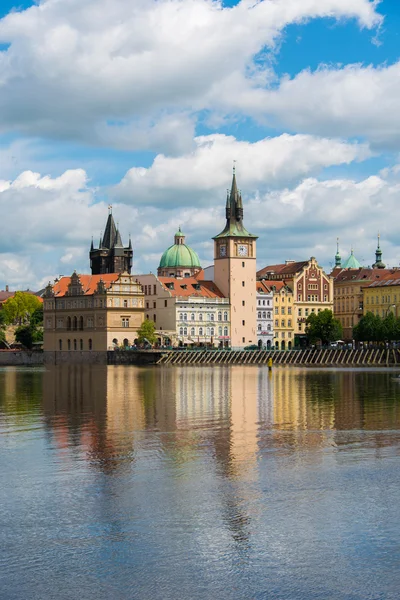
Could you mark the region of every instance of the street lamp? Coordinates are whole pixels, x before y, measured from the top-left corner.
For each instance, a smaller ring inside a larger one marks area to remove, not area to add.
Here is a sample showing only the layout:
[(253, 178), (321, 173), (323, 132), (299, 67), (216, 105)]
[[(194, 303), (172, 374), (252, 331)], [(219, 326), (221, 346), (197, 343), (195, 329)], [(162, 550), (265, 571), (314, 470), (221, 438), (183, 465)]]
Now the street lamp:
[(389, 315), (388, 314), (391, 308), (395, 308), (395, 316), (397, 316), (396, 313), (397, 313), (396, 309), (396, 305), (395, 304), (391, 304), (386, 310), (386, 312), (385, 317)]

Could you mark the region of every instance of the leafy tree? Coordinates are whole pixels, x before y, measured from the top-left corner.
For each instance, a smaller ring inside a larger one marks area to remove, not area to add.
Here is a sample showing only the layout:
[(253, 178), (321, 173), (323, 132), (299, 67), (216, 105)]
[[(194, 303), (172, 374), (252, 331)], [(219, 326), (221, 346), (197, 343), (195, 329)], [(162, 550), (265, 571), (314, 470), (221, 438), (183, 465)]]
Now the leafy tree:
[(148, 342), (153, 345), (157, 340), (157, 336), (155, 334), (155, 325), (153, 321), (146, 319), (142, 324), (137, 332), (137, 336), (139, 344), (142, 344)]
[(327, 344), (330, 342), (338, 340), (342, 337), (342, 327), (339, 321), (335, 319), (331, 310), (325, 309), (318, 313), (313, 313), (307, 318), (306, 325), (306, 333), (309, 340), (312, 343), (320, 340), (322, 344)]
[(353, 331), (354, 338), (358, 341), (375, 341), (373, 342), (400, 340), (400, 319), (395, 317), (391, 311), (383, 318), (370, 312), (369, 312), (362, 317)]
[(5, 340), (5, 329), (6, 325), (3, 311), (0, 311), (0, 342), (6, 341)]
[(43, 340), (43, 331), (32, 324), (18, 327), (15, 333), (15, 337), (16, 341), (22, 344), (25, 348), (32, 349), (33, 343), (38, 342)]
[(25, 323), (30, 323), (31, 318), (35, 311), (42, 309), (42, 304), (38, 297), (30, 293), (18, 291), (11, 297), (4, 302), (3, 307), (4, 320), (8, 324), (15, 324), (17, 323), (21, 325)]

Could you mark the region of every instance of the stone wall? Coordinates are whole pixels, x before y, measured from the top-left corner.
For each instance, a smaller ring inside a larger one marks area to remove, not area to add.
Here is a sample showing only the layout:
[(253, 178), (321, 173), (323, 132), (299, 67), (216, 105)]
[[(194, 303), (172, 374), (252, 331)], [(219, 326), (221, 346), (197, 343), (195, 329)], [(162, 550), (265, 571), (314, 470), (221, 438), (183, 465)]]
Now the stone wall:
[(107, 364), (107, 352), (93, 351), (64, 351), (60, 352), (44, 351), (44, 363), (47, 364), (97, 364)]
[(38, 351), (31, 351), (9, 350), (0, 350), (0, 366), (26, 365), (31, 366), (38, 365), (42, 365), (44, 362), (44, 356), (42, 352)]

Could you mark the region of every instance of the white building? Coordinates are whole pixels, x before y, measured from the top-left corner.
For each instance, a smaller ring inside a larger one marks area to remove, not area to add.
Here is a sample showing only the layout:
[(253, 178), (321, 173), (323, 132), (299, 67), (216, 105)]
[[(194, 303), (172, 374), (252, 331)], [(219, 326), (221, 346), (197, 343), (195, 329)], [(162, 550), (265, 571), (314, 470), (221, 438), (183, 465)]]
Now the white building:
[(195, 345), (230, 346), (231, 331), (229, 298), (225, 298), (213, 282), (200, 279), (202, 272), (195, 277), (158, 277), (154, 274), (139, 275), (135, 276), (137, 280), (141, 285), (145, 296), (145, 318), (154, 321), (161, 342), (176, 345)]
[(257, 291), (256, 298), (257, 308), (257, 340), (259, 347), (266, 348), (270, 348), (274, 346), (273, 342), (274, 338), (273, 315), (273, 292), (271, 288), (266, 285), (263, 281), (256, 281)]

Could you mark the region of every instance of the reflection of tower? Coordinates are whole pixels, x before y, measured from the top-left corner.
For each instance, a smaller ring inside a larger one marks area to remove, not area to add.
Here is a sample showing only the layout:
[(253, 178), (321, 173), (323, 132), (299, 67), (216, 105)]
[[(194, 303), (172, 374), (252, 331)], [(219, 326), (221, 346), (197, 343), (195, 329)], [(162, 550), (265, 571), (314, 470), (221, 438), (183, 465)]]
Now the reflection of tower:
[(230, 194), (227, 198), (226, 209), (226, 224), (224, 230), (214, 238), (214, 281), (225, 297), (229, 297), (231, 306), (231, 347), (241, 347), (257, 342), (256, 329), (256, 246), (257, 236), (250, 234), (243, 225), (243, 204), (241, 195), (238, 190), (234, 170)]

